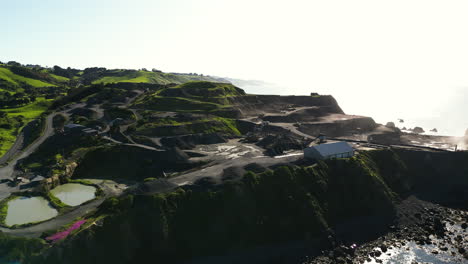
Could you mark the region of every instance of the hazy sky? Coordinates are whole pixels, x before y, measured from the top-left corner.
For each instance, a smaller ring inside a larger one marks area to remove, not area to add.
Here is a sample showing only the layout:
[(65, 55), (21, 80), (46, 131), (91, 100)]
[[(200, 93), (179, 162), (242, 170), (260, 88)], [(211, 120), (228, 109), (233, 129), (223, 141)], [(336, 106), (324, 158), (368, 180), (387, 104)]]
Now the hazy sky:
[(0, 0), (2, 19), (0, 49), (0, 61), (15, 60), (26, 63), (77, 67), (102, 66), (110, 68), (158, 68), (164, 71), (192, 72), (246, 79), (258, 79), (278, 83), (288, 88), (271, 93), (306, 94), (312, 91), (334, 94), (347, 111), (371, 115), (369, 107), (380, 107), (380, 113), (393, 114), (389, 108), (394, 107), (407, 114), (430, 116), (440, 114), (442, 105), (467, 95), (468, 79), (468, 1), (396, 0), (389, 1), (369, 0), (337, 1), (290, 0), (286, 1), (264, 0), (127, 0), (74, 0), (18, 0), (12, 1)]

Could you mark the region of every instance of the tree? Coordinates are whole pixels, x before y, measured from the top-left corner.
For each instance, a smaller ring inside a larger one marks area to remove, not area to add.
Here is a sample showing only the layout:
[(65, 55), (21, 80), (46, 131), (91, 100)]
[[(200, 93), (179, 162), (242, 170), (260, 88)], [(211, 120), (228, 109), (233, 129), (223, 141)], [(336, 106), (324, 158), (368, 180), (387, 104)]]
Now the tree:
[(15, 61), (10, 61), (6, 64), (8, 65), (13, 66), (21, 66), (21, 64)]

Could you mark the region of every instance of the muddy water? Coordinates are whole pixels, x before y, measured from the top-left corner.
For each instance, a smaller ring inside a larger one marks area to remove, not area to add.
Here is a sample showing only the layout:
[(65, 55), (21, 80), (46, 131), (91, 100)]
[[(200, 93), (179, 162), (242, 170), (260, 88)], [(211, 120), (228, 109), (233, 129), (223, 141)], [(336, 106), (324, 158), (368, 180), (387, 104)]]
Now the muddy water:
[(50, 219), (58, 215), (58, 211), (51, 207), (48, 201), (42, 197), (20, 197), (9, 202), (8, 203), (8, 209), (6, 218), (5, 222), (8, 226), (25, 224), (29, 223), (42, 221)]
[(91, 186), (88, 186), (81, 184), (70, 183), (68, 184), (61, 185), (51, 190), (51, 193), (58, 198), (64, 203), (71, 206), (77, 206), (83, 203), (95, 198), (95, 194), (96, 188)]

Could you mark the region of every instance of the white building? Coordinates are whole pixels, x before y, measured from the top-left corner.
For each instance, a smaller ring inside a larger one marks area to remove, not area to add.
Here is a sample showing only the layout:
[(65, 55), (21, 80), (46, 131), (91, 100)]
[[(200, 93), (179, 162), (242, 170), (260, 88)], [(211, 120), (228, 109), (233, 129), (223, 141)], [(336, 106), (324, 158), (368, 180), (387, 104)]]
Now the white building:
[(354, 156), (354, 149), (346, 142), (334, 142), (330, 143), (315, 145), (304, 149), (304, 157), (311, 159), (321, 160), (333, 158), (346, 158)]

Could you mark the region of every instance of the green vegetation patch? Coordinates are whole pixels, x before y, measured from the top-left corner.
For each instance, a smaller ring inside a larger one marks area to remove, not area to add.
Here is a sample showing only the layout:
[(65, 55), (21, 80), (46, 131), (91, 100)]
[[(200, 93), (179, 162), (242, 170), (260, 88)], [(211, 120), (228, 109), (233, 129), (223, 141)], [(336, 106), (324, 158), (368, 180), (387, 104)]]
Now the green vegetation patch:
[(53, 207), (59, 211), (59, 212), (63, 212), (63, 210), (70, 207), (64, 203), (58, 198), (52, 194), (52, 192), (48, 191), (50, 192), (45, 193), (45, 198), (51, 203), (52, 207)]
[(104, 73), (105, 76), (93, 81), (93, 84), (103, 83), (103, 84), (124, 82), (129, 83), (141, 83), (162, 84), (166, 84), (175, 83), (179, 84), (191, 81), (201, 80), (208, 81), (214, 81), (214, 79), (206, 76), (193, 75), (185, 74), (175, 74), (159, 72), (142, 71), (128, 70), (111, 70)]
[(0, 67), (0, 79), (5, 81), (14, 86), (18, 86), (18, 87), (25, 84), (28, 85), (35, 87), (50, 87), (55, 86), (55, 85), (42, 81), (30, 78), (24, 77), (20, 75), (13, 73), (10, 69), (6, 68)]
[[(42, 98), (38, 98), (35, 102), (25, 106), (16, 108), (4, 109), (0, 109), (0, 156), (4, 155), (11, 147), (14, 143), (18, 134), (25, 125), (35, 119), (39, 117), (46, 111), (50, 104), (50, 100)], [(36, 136), (41, 132), (36, 130), (33, 134)]]
[(225, 106), (218, 104), (209, 102), (205, 102), (194, 99), (189, 98), (177, 97), (163, 97), (155, 95), (154, 96), (150, 96), (136, 102), (134, 105), (135, 108), (140, 108), (158, 111), (184, 112), (203, 112), (216, 110), (225, 107)]
[(192, 122), (184, 122), (172, 121), (169, 119), (162, 119), (162, 122), (154, 122), (146, 123), (136, 128), (134, 133), (138, 135), (153, 136), (168, 136), (192, 134), (205, 133), (209, 134), (212, 133), (218, 133), (235, 136), (240, 136), (241, 134), (237, 127), (235, 120), (221, 117), (213, 117), (204, 119), (196, 120)]
[(242, 89), (238, 88), (231, 84), (227, 83), (217, 83), (202, 81), (197, 82), (188, 82), (172, 88), (167, 88), (156, 92), (156, 94), (161, 96), (176, 97), (190, 97), (197, 98), (200, 100), (208, 99), (206, 98), (210, 97), (218, 98), (221, 97), (242, 96), (246, 94)]
[(50, 75), (55, 81), (60, 82), (66, 82), (70, 81), (70, 78), (65, 77), (56, 75), (54, 74), (50, 74)]
[(8, 210), (8, 203), (13, 200), (18, 198), (20, 196), (12, 195), (0, 201), (0, 226), (6, 226), (5, 221), (7, 216)]
[(23, 261), (39, 254), (41, 251), (47, 247), (46, 243), (42, 240), (37, 238), (29, 238), (9, 236), (0, 231), (0, 262), (6, 261), (8, 263), (23, 262)]
[(6, 112), (7, 113), (12, 116), (18, 116), (20, 115), (32, 120), (36, 118), (45, 111), (47, 110), (47, 109), (51, 104), (52, 100), (43, 98), (38, 98), (35, 102), (22, 107), (6, 109), (1, 109), (0, 111)]
[(121, 118), (127, 120), (135, 120), (136, 118), (133, 112), (127, 109), (117, 108), (111, 108), (105, 110), (105, 115), (107, 119), (112, 120), (116, 119), (117, 118)]

